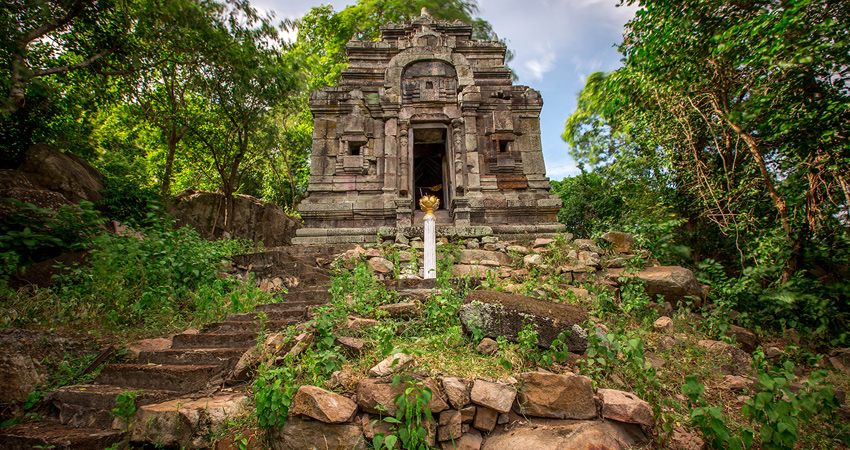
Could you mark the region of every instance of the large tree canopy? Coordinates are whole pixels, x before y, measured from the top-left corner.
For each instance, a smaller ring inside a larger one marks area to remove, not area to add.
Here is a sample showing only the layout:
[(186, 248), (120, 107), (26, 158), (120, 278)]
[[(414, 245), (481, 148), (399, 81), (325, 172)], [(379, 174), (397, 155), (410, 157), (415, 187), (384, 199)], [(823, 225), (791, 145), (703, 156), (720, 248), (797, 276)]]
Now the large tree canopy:
[[(690, 235), (696, 261), (710, 255), (762, 282), (806, 293), (808, 282), (832, 271), (847, 270), (850, 214), (850, 12), (845, 2), (833, 0), (680, 1), (638, 0), (639, 9), (627, 26), (620, 49), (624, 66), (609, 74), (592, 74), (579, 98), (578, 109), (566, 123), (564, 135), (575, 158), (619, 187), (623, 182), (642, 186), (641, 192), (653, 192), (683, 225), (682, 236)], [(836, 299), (846, 296), (839, 284), (826, 284)]]

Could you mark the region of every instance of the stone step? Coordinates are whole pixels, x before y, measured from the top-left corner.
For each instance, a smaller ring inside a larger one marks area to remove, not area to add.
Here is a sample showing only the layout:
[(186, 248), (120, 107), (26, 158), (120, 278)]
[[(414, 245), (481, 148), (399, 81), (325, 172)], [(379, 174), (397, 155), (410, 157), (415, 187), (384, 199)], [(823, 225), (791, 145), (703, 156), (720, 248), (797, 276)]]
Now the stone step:
[(182, 394), (203, 390), (220, 383), (224, 369), (217, 365), (158, 365), (136, 364), (110, 364), (104, 366), (95, 381), (96, 384), (109, 385), (134, 389), (145, 389), (174, 391)]
[(308, 288), (290, 291), (284, 294), (278, 295), (275, 304), (280, 303), (300, 302), (325, 301), (329, 301), (331, 297), (329, 291), (329, 286), (322, 286), (317, 288)]
[(295, 257), (331, 257), (344, 252), (354, 247), (351, 245), (291, 245), (283, 247), (271, 247), (266, 249), (266, 252), (280, 252)]
[(143, 364), (184, 365), (219, 365), (225, 368), (232, 368), (245, 351), (245, 348), (214, 348), (212, 349), (173, 349), (157, 351), (141, 351), (136, 363)]
[(267, 303), (262, 305), (258, 305), (253, 309), (256, 311), (281, 310), (281, 308), (290, 307), (295, 308), (299, 307), (323, 305), (330, 302), (331, 298), (330, 293), (323, 296), (318, 295), (294, 300), (284, 300), (273, 303)]
[(221, 333), (211, 333), (181, 334), (175, 335), (172, 340), (171, 349), (230, 348), (247, 348), (256, 344), (256, 337), (255, 333), (247, 332)]
[[(263, 311), (266, 321), (288, 321), (292, 324), (307, 320), (307, 309), (305, 308), (283, 311)], [(231, 314), (226, 317), (225, 321), (230, 322), (240, 321), (249, 322), (257, 322), (258, 326), (261, 316), (260, 312), (250, 312), (252, 313)]]
[(30, 450), (36, 448), (59, 450), (101, 450), (119, 443), (125, 439), (125, 434), (117, 430), (107, 430), (88, 428), (77, 428), (53, 422), (44, 421), (35, 423), (14, 425), (0, 429), (0, 450)]
[[(256, 333), (260, 328), (258, 322), (252, 321), (223, 321), (212, 323), (204, 326), (202, 330), (206, 333), (230, 333), (249, 332)], [(303, 322), (303, 320), (269, 320), (263, 323), (263, 329), (266, 331), (278, 331), (291, 325)]]
[[(79, 385), (62, 387), (50, 392), (45, 398), (60, 410), (60, 423), (67, 425), (84, 428), (100, 428), (109, 429), (113, 421), (111, 411), (116, 405), (116, 399), (119, 394), (126, 392), (134, 392), (134, 390), (110, 385), (91, 385)], [(139, 406), (161, 402), (180, 395), (176, 392), (157, 390), (143, 390), (135, 395), (135, 406)]]

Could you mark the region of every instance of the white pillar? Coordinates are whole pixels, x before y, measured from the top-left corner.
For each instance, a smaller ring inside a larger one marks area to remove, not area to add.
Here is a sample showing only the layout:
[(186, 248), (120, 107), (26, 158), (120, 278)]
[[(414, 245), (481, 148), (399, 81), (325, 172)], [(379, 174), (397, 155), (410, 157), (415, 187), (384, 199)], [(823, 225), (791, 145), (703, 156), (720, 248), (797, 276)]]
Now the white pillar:
[(431, 214), (426, 214), (424, 218), (424, 279), (432, 279), (436, 278), (436, 222), (435, 217)]

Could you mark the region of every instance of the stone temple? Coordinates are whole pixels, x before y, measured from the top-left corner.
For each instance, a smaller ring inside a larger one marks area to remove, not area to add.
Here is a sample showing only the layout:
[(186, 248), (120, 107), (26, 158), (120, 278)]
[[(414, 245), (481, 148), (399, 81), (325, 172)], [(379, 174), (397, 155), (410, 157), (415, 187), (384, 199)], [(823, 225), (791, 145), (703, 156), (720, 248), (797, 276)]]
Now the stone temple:
[(438, 235), (524, 237), (550, 236), (563, 228), (556, 220), (561, 201), (549, 191), (541, 146), (539, 117), (543, 103), (540, 93), (526, 86), (513, 86), (511, 70), (505, 66), (506, 46), (500, 42), (472, 40), (472, 26), (458, 21), (451, 23), (434, 19), (424, 10), (418, 19), (383, 27), (380, 41), (350, 41), (347, 45), (349, 64), (338, 86), (324, 88), (310, 96), (310, 107), (315, 119), (308, 196), (298, 207), (306, 226), (298, 231), (294, 244), (313, 244), (374, 242), (379, 234), (387, 237), (421, 226), (423, 213), (417, 209), (420, 196), (430, 193), (441, 200), (437, 213)]

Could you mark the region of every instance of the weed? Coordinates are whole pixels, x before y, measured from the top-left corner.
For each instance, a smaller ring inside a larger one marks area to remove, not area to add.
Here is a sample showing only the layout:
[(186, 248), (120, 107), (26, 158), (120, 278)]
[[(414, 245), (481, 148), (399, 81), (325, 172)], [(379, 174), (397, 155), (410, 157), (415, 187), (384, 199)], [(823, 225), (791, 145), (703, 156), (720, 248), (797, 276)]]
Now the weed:
[(111, 411), (111, 417), (120, 419), (125, 432), (128, 430), (131, 424), (131, 420), (137, 411), (136, 402), (136, 396), (143, 391), (140, 390), (136, 391), (127, 391), (119, 393), (116, 397), (115, 406)]
[(288, 367), (267, 368), (262, 364), (254, 383), (254, 400), (259, 426), (265, 429), (281, 429), (287, 420), (291, 400), (297, 388), (294, 384), (292, 373)]
[[(391, 450), (395, 448), (396, 443), (400, 443), (402, 449), (417, 450), (426, 450), (430, 448), (427, 437), (428, 433), (428, 423), (431, 419), (431, 412), (427, 406), (433, 395), (431, 389), (427, 387), (420, 381), (406, 376), (404, 380), (405, 389), (395, 397), (394, 402), (397, 407), (397, 411), (394, 417), (386, 417), (382, 420), (395, 426), (393, 432), (387, 435), (376, 434), (372, 442), (374, 450), (386, 449)], [(393, 387), (398, 386), (402, 381), (402, 375), (396, 375), (393, 380)]]

